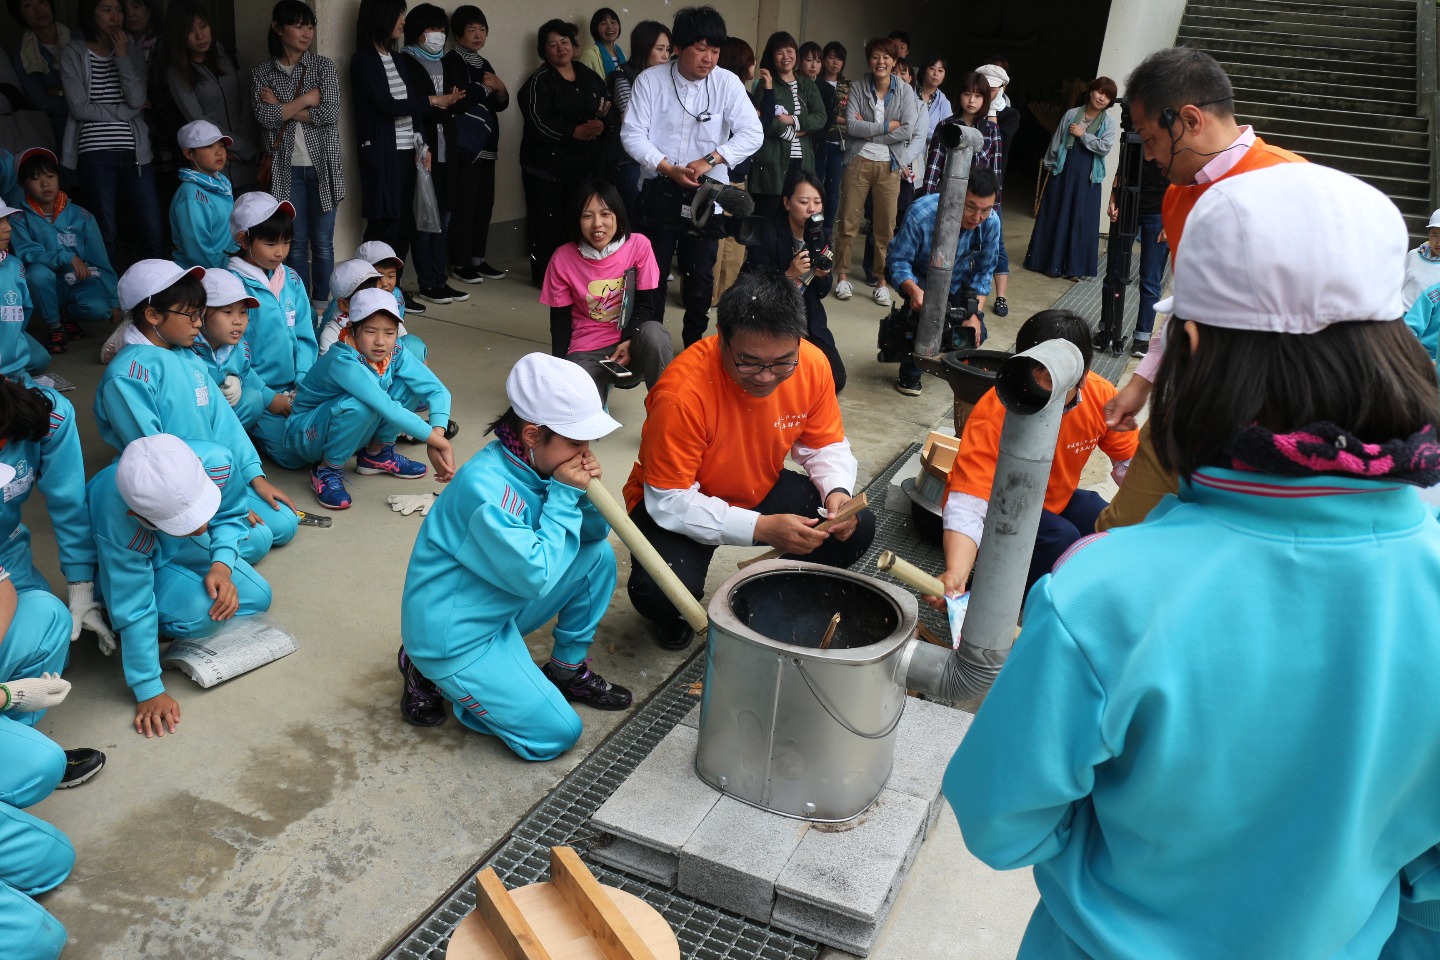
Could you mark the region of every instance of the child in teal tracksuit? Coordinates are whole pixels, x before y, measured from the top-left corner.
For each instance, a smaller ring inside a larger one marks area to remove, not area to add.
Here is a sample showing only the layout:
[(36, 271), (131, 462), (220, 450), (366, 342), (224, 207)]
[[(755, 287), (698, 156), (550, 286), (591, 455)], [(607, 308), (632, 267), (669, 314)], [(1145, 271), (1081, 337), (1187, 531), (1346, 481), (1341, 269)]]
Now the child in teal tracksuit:
[(255, 563), (273, 547), (290, 542), (299, 526), (290, 498), (267, 481), (257, 451), (235, 414), (191, 348), (199, 328), (199, 316), (205, 300), (201, 268), (184, 269), (169, 261), (146, 259), (128, 269), (119, 286), (122, 303), (128, 303), (133, 323), (125, 332), (126, 343), (106, 369), (97, 391), (94, 410), (101, 438), (120, 451), (137, 438), (166, 432), (190, 440), (214, 440), (228, 449), (243, 483), (248, 485), (248, 508), (261, 519), (241, 542), (241, 556)]
[(251, 311), (248, 337), (256, 370), (269, 389), (292, 394), (318, 357), (312, 306), (298, 273), (284, 265), (293, 234), (294, 207), (265, 193), (251, 192), (238, 197), (229, 223), (240, 253), (229, 260), (229, 269), (238, 276), (259, 305)]
[(271, 588), (238, 554), (238, 544), (246, 529), (246, 500), (237, 491), (229, 449), (202, 440), (188, 443), (166, 433), (141, 438), (128, 445), (118, 460), (98, 473), (86, 488), (100, 562), (100, 581), (111, 624), (119, 631), (125, 678), (137, 702), (135, 729), (149, 737), (175, 731), (180, 713), (178, 703), (166, 693), (160, 676), (159, 637), (206, 637), (231, 617), (265, 612), (271, 603)]
[[(411, 555), (402, 599), (400, 668), (405, 680), (401, 701), (402, 717), (416, 726), (443, 724), (447, 700), (465, 727), (497, 737), (524, 759), (549, 760), (569, 749), (581, 734), (581, 721), (566, 700), (609, 710), (627, 709), (633, 699), (625, 688), (608, 683), (587, 666), (589, 648), (616, 584), (616, 564), (607, 524), (584, 495), (584, 487), (602, 472), (588, 444), (620, 427), (602, 408), (590, 377), (573, 362), (536, 353), (522, 358), (507, 378), (506, 390), (512, 407), (492, 425), (497, 438), (468, 461), (425, 516)], [(532, 660), (524, 636), (557, 616), (551, 659), (539, 670)]]
[(233, 141), (208, 120), (195, 120), (181, 127), (177, 136), (183, 155), (191, 164), (179, 170), (180, 185), (172, 200), (169, 213), (171, 234), (175, 244), (174, 261), (186, 267), (199, 266), (209, 269), (224, 269), (235, 246), (229, 223), (234, 204), (230, 180), (223, 172), (227, 164), (227, 148)]
[(53, 153), (43, 148), (33, 148), (22, 153), (18, 167), (19, 184), (26, 194), (21, 216), (15, 218), (13, 248), (27, 267), (27, 278), (36, 309), (48, 330), (47, 347), (52, 354), (65, 352), (68, 341), (84, 336), (78, 322), (120, 321), (120, 310), (116, 292), (117, 280), (95, 218), (59, 188), (58, 163)]
[(74, 848), (61, 830), (24, 811), (45, 799), (60, 784), (67, 767), (66, 756), (60, 747), (40, 732), (16, 722), (8, 711), (0, 719), (0, 814), (0, 930), (8, 958), (19, 960), (52, 960), (59, 957), (67, 941), (66, 929), (33, 898), (60, 885), (68, 876), (75, 862)]
[[(357, 258), (338, 263), (332, 272), (330, 287), (332, 296), (317, 334), (319, 353), (323, 356), (327, 350), (339, 340), (340, 333), (348, 323), (349, 303), (351, 298), (361, 290), (374, 288), (381, 285), (383, 278), (379, 271), (365, 260)], [(406, 336), (403, 320), (400, 327), (401, 340)], [(397, 308), (396, 316), (400, 316), (401, 308)]]
[(258, 306), (258, 301), (249, 295), (237, 276), (225, 270), (207, 270), (203, 279), (206, 295), (206, 304), (200, 335), (195, 338), (192, 350), (246, 429), (253, 428), (269, 405), (289, 411), (288, 397), (276, 402), (277, 393), (266, 386), (253, 366), (250, 344), (245, 338), (249, 320), (249, 311)]
[(47, 369), (50, 361), (49, 352), (25, 331), (33, 306), (23, 262), (12, 250), (13, 230), (12, 217), (18, 218), (20, 210), (0, 202), (0, 376), (13, 379), (23, 379)]
[[(290, 468), (312, 467), (311, 484), (322, 506), (336, 510), (349, 508), (352, 499), (344, 485), (343, 466), (355, 454), (358, 474), (388, 473), (403, 479), (417, 479), (427, 473), (424, 465), (396, 453), (393, 442), (385, 445), (373, 439), (383, 427), (425, 439), (438, 479), (445, 482), (454, 471), (451, 448), (445, 435), (451, 401), (450, 393), (424, 364), (409, 356), (398, 339), (399, 321), (393, 311), (394, 298), (387, 292), (374, 288), (360, 291), (351, 298), (347, 324), (339, 340), (318, 362), (300, 385), (281, 443), (272, 454), (277, 463)], [(430, 425), (396, 399), (396, 395), (422, 397), (429, 405)]]

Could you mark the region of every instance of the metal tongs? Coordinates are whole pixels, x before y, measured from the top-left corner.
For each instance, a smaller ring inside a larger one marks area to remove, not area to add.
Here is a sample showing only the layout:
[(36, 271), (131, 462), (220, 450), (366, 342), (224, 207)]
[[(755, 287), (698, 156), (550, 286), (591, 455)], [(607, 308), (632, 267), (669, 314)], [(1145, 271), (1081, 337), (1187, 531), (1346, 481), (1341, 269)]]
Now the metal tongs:
[(332, 518), (303, 511), (295, 511), (300, 525), (327, 528), (331, 527), (332, 523)]

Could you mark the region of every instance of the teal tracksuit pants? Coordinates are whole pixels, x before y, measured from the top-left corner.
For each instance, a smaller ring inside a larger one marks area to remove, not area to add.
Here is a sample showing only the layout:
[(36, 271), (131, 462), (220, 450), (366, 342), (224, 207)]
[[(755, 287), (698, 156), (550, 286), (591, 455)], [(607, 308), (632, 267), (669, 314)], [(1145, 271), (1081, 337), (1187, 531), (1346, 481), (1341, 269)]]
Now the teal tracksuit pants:
[(0, 715), (0, 942), (7, 960), (56, 960), (67, 942), (65, 928), (32, 898), (55, 888), (67, 878), (75, 862), (75, 851), (61, 830), (23, 811), (50, 795), (65, 771), (65, 757), (61, 748), (42, 734), (6, 715)]
[[(70, 644), (71, 618), (67, 606), (52, 594), (42, 590), (27, 590), (19, 591), (16, 612), (0, 646), (0, 683), (22, 678), (37, 678), (46, 672), (57, 674), (62, 672), (67, 664)], [(23, 725), (34, 726), (46, 711), (29, 713), (6, 713), (5, 716)], [(0, 750), (0, 778), (8, 763)], [(6, 942), (0, 936), (0, 944)]]

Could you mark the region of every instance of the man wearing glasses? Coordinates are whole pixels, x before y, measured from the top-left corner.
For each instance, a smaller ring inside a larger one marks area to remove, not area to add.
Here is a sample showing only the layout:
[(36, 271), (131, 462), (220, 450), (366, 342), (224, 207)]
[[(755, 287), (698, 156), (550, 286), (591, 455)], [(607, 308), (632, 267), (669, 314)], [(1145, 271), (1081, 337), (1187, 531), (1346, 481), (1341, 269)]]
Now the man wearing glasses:
[[(807, 326), (804, 304), (794, 286), (777, 270), (744, 273), (718, 302), (717, 335), (703, 339), (677, 356), (649, 394), (638, 459), (625, 487), (626, 504), (632, 519), (695, 597), (701, 598), (710, 561), (718, 545), (766, 545), (782, 550), (787, 557), (846, 568), (863, 555), (874, 537), (874, 516), (868, 509), (826, 531), (814, 530), (822, 516), (837, 513), (853, 497), (858, 465), (846, 438), (829, 363), (821, 351), (803, 339)], [(635, 563), (627, 589), (634, 607), (653, 624), (658, 644), (667, 649), (683, 649), (695, 635), (649, 574)], [(807, 473), (783, 469), (789, 454)]]

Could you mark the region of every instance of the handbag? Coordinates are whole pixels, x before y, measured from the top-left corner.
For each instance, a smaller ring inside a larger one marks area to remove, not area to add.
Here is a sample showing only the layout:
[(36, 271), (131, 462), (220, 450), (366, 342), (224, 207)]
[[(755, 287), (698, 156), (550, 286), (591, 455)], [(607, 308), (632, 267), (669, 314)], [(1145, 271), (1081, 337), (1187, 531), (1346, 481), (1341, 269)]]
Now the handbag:
[[(273, 162), (274, 156), (293, 118), (282, 122), (270, 147), (261, 157), (257, 177), (257, 182), (260, 190), (268, 193), (272, 192), (273, 176)], [(305, 71), (305, 65), (303, 61), (299, 66), (295, 88), (297, 97), (300, 93), (304, 83)]]
[(1037, 173), (1037, 186), (1032, 213), (1032, 217), (1037, 217), (1041, 206), (1042, 199), (1050, 177), (1050, 173), (1042, 157), (1039, 165), (1039, 169)]

